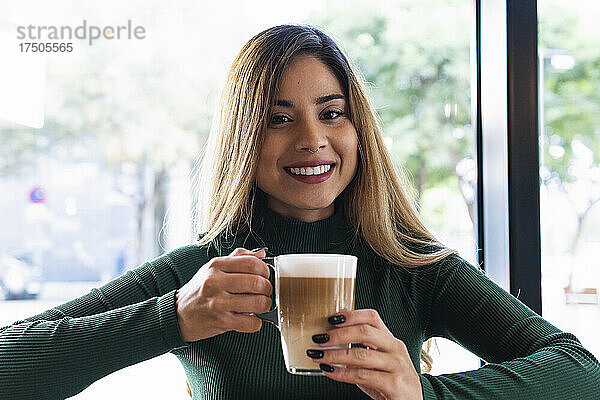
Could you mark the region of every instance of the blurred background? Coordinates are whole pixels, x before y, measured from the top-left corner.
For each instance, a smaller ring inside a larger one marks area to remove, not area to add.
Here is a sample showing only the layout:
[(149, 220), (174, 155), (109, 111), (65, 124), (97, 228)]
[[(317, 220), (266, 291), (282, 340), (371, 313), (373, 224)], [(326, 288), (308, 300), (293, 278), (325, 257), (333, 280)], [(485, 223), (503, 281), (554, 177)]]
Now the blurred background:
[[(477, 248), (474, 231), (476, 175), (471, 105), (474, 8), (472, 0), (318, 1), (289, 2), (228, 0), (219, 2), (199, 1), (113, 1), (48, 2), (16, 1), (2, 2), (0, 17), (0, 49), (3, 61), (0, 65), (0, 194), (0, 327), (76, 297), (163, 253), (192, 241), (191, 215), (195, 204), (195, 188), (190, 175), (207, 139), (213, 113), (230, 64), (242, 45), (253, 35), (271, 26), (293, 22), (314, 24), (330, 34), (362, 70), (369, 83), (370, 95), (382, 121), (386, 143), (397, 163), (409, 171), (423, 221), (439, 238), (476, 266)], [(594, 333), (594, 323), (600, 316), (598, 300), (600, 273), (596, 255), (600, 239), (600, 112), (600, 29), (600, 5), (589, 1), (539, 0), (541, 237), (543, 316), (561, 329), (574, 333), (596, 356), (600, 355), (600, 340)], [(174, 356), (168, 354), (109, 375), (73, 398), (98, 399), (120, 394), (149, 398), (187, 398), (184, 371)], [(85, 40), (73, 39), (73, 53), (20, 53), (15, 28), (30, 25), (79, 26), (83, 20), (96, 25), (126, 25), (128, 20), (145, 28), (145, 40), (98, 40), (90, 47)], [(480, 359), (453, 343), (439, 338), (434, 349), (434, 375), (478, 368)]]

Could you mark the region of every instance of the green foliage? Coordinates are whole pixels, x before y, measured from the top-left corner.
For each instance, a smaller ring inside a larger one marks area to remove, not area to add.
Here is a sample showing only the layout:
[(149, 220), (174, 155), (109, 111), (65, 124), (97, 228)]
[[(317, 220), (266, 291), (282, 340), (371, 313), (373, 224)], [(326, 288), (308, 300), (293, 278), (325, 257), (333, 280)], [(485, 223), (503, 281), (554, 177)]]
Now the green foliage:
[[(578, 178), (569, 173), (569, 169), (574, 163), (577, 156), (574, 152), (572, 145), (575, 140), (582, 143), (593, 152), (593, 162), (598, 165), (600, 154), (600, 115), (598, 111), (600, 104), (600, 55), (597, 44), (600, 40), (600, 33), (595, 29), (589, 29), (591, 19), (599, 14), (590, 8), (590, 15), (576, 14), (576, 10), (558, 2), (545, 1), (540, 14), (540, 47), (545, 55), (543, 65), (544, 86), (543, 101), (544, 112), (543, 149), (544, 164), (548, 171), (543, 176), (546, 182), (551, 180), (559, 184), (573, 182)], [(572, 56), (576, 62), (571, 70), (554, 69), (549, 56), (554, 53), (563, 53)]]

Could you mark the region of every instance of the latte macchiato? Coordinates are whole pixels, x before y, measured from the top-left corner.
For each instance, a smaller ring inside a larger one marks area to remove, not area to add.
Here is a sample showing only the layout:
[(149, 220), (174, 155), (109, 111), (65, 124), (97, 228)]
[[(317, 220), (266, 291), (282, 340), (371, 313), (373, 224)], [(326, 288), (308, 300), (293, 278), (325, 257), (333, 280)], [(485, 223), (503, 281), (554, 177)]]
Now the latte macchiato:
[(312, 340), (312, 335), (324, 333), (333, 328), (327, 321), (330, 316), (354, 309), (354, 293), (357, 258), (349, 255), (323, 254), (288, 254), (274, 258), (276, 277), (275, 289), (278, 321), (278, 327), (281, 332), (283, 354), (288, 372), (295, 374), (312, 375), (322, 375), (318, 365), (307, 356), (306, 349), (319, 348)]
[(333, 315), (352, 310), (354, 306), (354, 278), (330, 278), (282, 277), (279, 281), (279, 305), (278, 305), (280, 320), (285, 322), (280, 325), (286, 363), (299, 370), (315, 370), (316, 364), (308, 357), (305, 350), (317, 347), (312, 340), (312, 335), (324, 333), (332, 328), (327, 319)]

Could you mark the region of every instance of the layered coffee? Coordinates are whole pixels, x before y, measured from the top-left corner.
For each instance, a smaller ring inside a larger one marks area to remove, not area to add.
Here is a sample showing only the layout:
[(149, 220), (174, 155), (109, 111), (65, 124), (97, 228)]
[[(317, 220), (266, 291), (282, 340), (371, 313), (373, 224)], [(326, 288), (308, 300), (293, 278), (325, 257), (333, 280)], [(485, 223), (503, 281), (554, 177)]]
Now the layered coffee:
[(323, 254), (324, 255), (294, 255), (294, 257), (281, 256), (278, 260), (278, 291), (277, 301), (279, 321), (279, 327), (281, 331), (283, 352), (288, 371), (297, 374), (320, 374), (319, 366), (306, 355), (306, 350), (312, 348), (319, 348), (312, 340), (312, 335), (324, 333), (333, 327), (327, 322), (330, 316), (352, 310), (354, 306), (354, 294), (356, 262), (342, 262), (336, 256)]

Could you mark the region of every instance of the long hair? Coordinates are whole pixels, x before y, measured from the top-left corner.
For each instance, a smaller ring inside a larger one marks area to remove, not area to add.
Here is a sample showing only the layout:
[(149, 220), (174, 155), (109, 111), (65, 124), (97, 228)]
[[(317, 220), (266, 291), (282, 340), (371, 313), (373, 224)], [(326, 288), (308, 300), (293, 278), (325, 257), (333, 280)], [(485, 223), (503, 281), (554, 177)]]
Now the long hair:
[[(315, 27), (304, 25), (279, 25), (258, 33), (244, 45), (231, 66), (221, 97), (220, 105), (215, 115), (202, 164), (197, 177), (202, 188), (194, 215), (194, 228), (197, 233), (204, 233), (197, 243), (203, 245), (215, 240), (219, 235), (254, 229), (251, 222), (260, 219), (261, 207), (256, 207), (258, 200), (255, 180), (259, 154), (265, 135), (271, 109), (274, 105), (278, 84), (286, 66), (296, 56), (307, 55), (317, 58), (334, 73), (341, 85), (348, 100), (349, 117), (357, 132), (359, 161), (356, 175), (340, 196), (344, 206), (345, 217), (355, 234), (370, 246), (375, 253), (393, 264), (408, 268), (433, 264), (457, 252), (444, 246), (428, 231), (419, 218), (411, 187), (402, 168), (395, 166), (384, 143), (377, 116), (366, 95), (366, 82), (359, 69), (352, 64), (330, 37)], [(421, 361), (426, 371), (431, 369), (431, 357), (422, 349)]]

